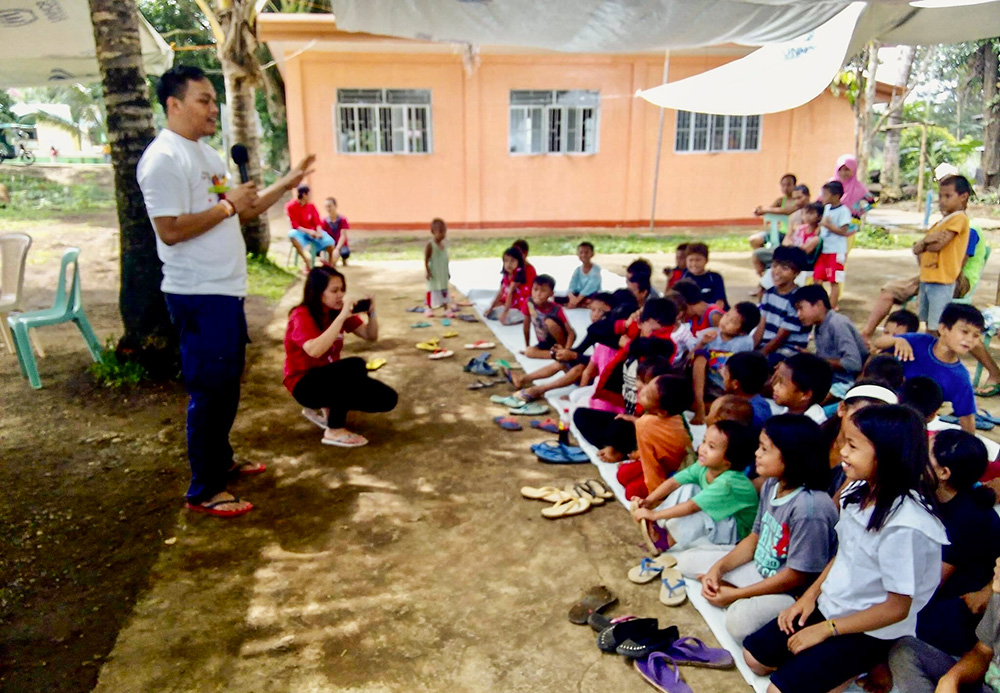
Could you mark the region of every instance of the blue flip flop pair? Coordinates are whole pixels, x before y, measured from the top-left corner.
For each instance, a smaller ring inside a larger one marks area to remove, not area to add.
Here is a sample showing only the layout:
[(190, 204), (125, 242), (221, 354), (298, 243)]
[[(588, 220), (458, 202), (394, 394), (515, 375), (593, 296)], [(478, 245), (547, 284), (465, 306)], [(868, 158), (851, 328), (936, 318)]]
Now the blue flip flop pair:
[(531, 450), (541, 462), (553, 464), (576, 464), (587, 463), (590, 461), (586, 453), (579, 447), (562, 444), (556, 441), (547, 441), (531, 445)]

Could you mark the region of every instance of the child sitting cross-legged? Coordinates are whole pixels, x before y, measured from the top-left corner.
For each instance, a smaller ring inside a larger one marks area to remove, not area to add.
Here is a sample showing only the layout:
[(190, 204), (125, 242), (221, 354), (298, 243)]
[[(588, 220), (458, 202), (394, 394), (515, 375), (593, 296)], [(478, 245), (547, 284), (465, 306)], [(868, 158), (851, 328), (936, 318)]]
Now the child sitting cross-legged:
[(748, 427), (732, 421), (720, 420), (706, 430), (704, 439), (697, 451), (698, 463), (679, 471), (651, 492), (646, 499), (633, 504), (633, 517), (643, 528), (644, 538), (654, 555), (675, 546), (689, 546), (700, 539), (717, 544), (736, 544), (750, 533), (756, 512), (757, 493), (744, 471), (753, 460), (754, 438)]
[(802, 287), (795, 292), (793, 299), (800, 323), (808, 330), (814, 326), (815, 354), (829, 363), (834, 372), (832, 391), (833, 397), (841, 398), (856, 379), (869, 355), (867, 345), (850, 319), (844, 315), (831, 309), (830, 299), (826, 291), (821, 285), (815, 284)]
[(683, 278), (692, 280), (699, 286), (702, 298), (709, 304), (715, 304), (720, 308), (725, 310), (729, 309), (724, 282), (722, 275), (716, 272), (707, 270), (706, 266), (709, 258), (709, 249), (705, 243), (695, 242), (688, 245), (685, 258), (686, 268)]
[(832, 381), (833, 373), (831, 366), (824, 360), (810, 353), (799, 353), (780, 363), (775, 370), (772, 380), (773, 388), (773, 400), (779, 409), (778, 413), (804, 414), (821, 425), (827, 418), (820, 403), (826, 398)]
[[(518, 390), (515, 396), (526, 401), (533, 401), (550, 390), (579, 383), (591, 359), (584, 354), (589, 347), (604, 343), (616, 346), (619, 338), (614, 332), (614, 324), (609, 315), (617, 300), (611, 293), (597, 293), (590, 297), (588, 305), (591, 319), (591, 323), (583, 340), (576, 347), (553, 346), (550, 353), (554, 357), (554, 362), (530, 373), (521, 374), (516, 371), (501, 368), (502, 372)], [(539, 380), (551, 377), (560, 373), (564, 375), (539, 385), (530, 385)], [(540, 280), (548, 275), (541, 275), (536, 281)]]
[(698, 577), (702, 583), (702, 595), (712, 604), (726, 609), (726, 629), (738, 643), (777, 616), (794, 601), (826, 566), (834, 554), (836, 542), (834, 527), (838, 518), (837, 508), (825, 491), (829, 474), (824, 453), (816, 444), (820, 431), (817, 424), (804, 416), (785, 414), (769, 419), (760, 435), (755, 461), (755, 471), (764, 481), (756, 518), (751, 533), (727, 553), (727, 547), (694, 548), (678, 554), (678, 567), (686, 577)]
[(727, 359), (721, 370), (723, 381), (723, 390), (729, 395), (733, 395), (746, 400), (752, 406), (753, 418), (752, 425), (759, 430), (767, 419), (772, 416), (772, 409), (767, 400), (760, 394), (764, 389), (770, 376), (770, 370), (767, 359), (761, 353), (753, 351), (735, 353)]
[(741, 302), (732, 307), (721, 319), (717, 329), (704, 329), (698, 333), (699, 339), (692, 364), (692, 379), (694, 394), (694, 417), (691, 424), (701, 424), (704, 420), (706, 400), (724, 393), (724, 379), (720, 371), (729, 357), (737, 353), (752, 351), (754, 346), (752, 333), (760, 321), (760, 312), (754, 304), (747, 302)]
[[(531, 358), (550, 358), (555, 347), (566, 347), (572, 344), (575, 339), (575, 334), (562, 308), (552, 300), (556, 281), (549, 275), (543, 274), (536, 277), (532, 286), (530, 300), (528, 305), (529, 317), (523, 324), (524, 335), (526, 346), (522, 353)], [(530, 345), (530, 330), (529, 321), (534, 327), (537, 342), (535, 346)]]
[(809, 337), (808, 330), (801, 325), (793, 301), (794, 293), (796, 289), (795, 279), (808, 262), (803, 249), (786, 246), (781, 246), (775, 249), (771, 266), (772, 275), (775, 285), (765, 291), (760, 303), (761, 321), (755, 335), (755, 341), (772, 366), (808, 346)]
[(842, 450), (844, 472), (852, 482), (843, 492), (837, 531), (837, 554), (797, 601), (743, 641), (743, 656), (750, 669), (759, 676), (771, 675), (768, 693), (790, 693), (804, 691), (842, 691), (851, 680), (884, 661), (896, 639), (916, 633), (917, 615), (935, 592), (941, 577), (941, 550), (948, 540), (943, 526), (932, 512), (927, 441), (920, 415), (904, 405), (876, 404), (859, 410), (844, 421), (846, 442)]
[(951, 303), (942, 311), (938, 327), (939, 337), (928, 334), (881, 335), (873, 340), (873, 347), (881, 349), (892, 348), (896, 357), (903, 363), (904, 372), (907, 378), (920, 375), (931, 377), (941, 386), (945, 401), (951, 401), (954, 415), (959, 417), (961, 428), (974, 434), (976, 406), (975, 397), (968, 371), (961, 362), (960, 357), (967, 354), (979, 343), (984, 326), (984, 318), (978, 309), (971, 305)]
[(623, 345), (600, 373), (593, 397), (623, 409), (623, 413), (587, 407), (578, 407), (573, 414), (574, 423), (583, 438), (599, 449), (598, 456), (604, 462), (618, 462), (636, 450), (635, 425), (638, 388), (637, 373), (640, 362), (650, 358), (662, 357), (669, 367), (676, 347), (669, 337), (677, 320), (676, 306), (666, 298), (648, 299), (636, 318), (616, 321), (615, 332), (623, 338)]
[(561, 296), (555, 300), (560, 303), (566, 303), (568, 308), (586, 307), (591, 297), (601, 291), (602, 276), (600, 267), (592, 262), (595, 250), (593, 244), (588, 241), (583, 241), (578, 245), (577, 256), (581, 263), (574, 271), (569, 284), (568, 293), (564, 300)]
[(683, 412), (690, 406), (691, 398), (690, 386), (684, 378), (668, 375), (657, 375), (641, 388), (638, 397), (644, 413), (635, 420), (635, 429), (639, 457), (638, 461), (622, 463), (618, 468), (617, 479), (625, 488), (625, 498), (645, 498), (650, 488), (657, 488), (680, 468), (691, 448), (691, 439), (682, 419)]

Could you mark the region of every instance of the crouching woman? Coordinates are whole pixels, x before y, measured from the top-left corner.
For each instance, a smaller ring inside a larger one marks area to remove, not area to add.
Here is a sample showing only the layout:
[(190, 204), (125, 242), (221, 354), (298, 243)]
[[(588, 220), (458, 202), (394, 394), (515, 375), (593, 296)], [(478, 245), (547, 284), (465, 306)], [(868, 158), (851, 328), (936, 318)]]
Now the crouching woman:
[(352, 333), (368, 341), (378, 340), (378, 328), (374, 299), (346, 295), (346, 278), (332, 267), (323, 266), (312, 269), (306, 279), (303, 301), (290, 312), (284, 343), (286, 356), (283, 383), (303, 409), (303, 416), (325, 429), (321, 443), (341, 447), (358, 447), (367, 444), (369, 440), (345, 428), (348, 411), (389, 412), (397, 405), (397, 392), (384, 383), (369, 377), (365, 360), (359, 357), (340, 358), (345, 334)]

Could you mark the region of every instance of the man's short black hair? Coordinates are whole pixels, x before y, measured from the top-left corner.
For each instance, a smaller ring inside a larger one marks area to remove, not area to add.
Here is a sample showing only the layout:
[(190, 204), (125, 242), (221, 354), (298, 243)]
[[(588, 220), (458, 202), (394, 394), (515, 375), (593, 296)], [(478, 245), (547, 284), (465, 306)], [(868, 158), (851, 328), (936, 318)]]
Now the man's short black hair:
[(667, 327), (675, 324), (678, 316), (676, 306), (672, 301), (662, 298), (654, 298), (646, 301), (642, 309), (640, 316), (640, 323), (651, 319), (663, 327)]
[(166, 112), (168, 97), (174, 97), (180, 99), (184, 98), (188, 81), (201, 81), (207, 78), (205, 73), (201, 68), (191, 65), (175, 65), (161, 75), (157, 85), (157, 99)]
[(724, 367), (728, 370), (729, 378), (739, 383), (740, 389), (743, 393), (751, 395), (759, 394), (764, 387), (770, 375), (770, 369), (767, 358), (762, 353), (755, 351), (735, 352), (726, 360)]
[(735, 304), (734, 308), (740, 316), (741, 320), (740, 334), (749, 334), (759, 325), (761, 316), (759, 308), (752, 302), (745, 301)]
[(843, 184), (839, 181), (833, 180), (835, 181), (829, 181), (822, 186), (822, 189), (826, 190), (832, 194), (837, 196), (842, 197), (844, 193), (844, 189)]
[(297, 187), (296, 190), (298, 199), (301, 199), (312, 191), (308, 185), (302, 184)]
[(812, 353), (797, 353), (786, 359), (783, 363), (788, 368), (792, 384), (802, 393), (811, 393), (811, 404), (817, 404), (823, 401), (829, 392), (833, 378), (833, 370), (829, 363), (824, 359)]
[(972, 187), (969, 181), (965, 176), (956, 174), (954, 175), (947, 176), (939, 182), (939, 188), (946, 186), (953, 187), (956, 193), (960, 195), (965, 194), (972, 195)]
[(535, 277), (534, 284), (546, 286), (550, 289), (554, 291), (555, 287), (555, 279), (551, 275), (545, 274), (540, 274)]
[(920, 321), (918, 316), (911, 311), (904, 309), (899, 309), (889, 314), (886, 321), (895, 323), (903, 327), (907, 333), (915, 333), (919, 332)]
[(949, 329), (953, 328), (956, 323), (960, 321), (964, 321), (977, 328), (981, 331), (985, 329), (985, 322), (982, 313), (974, 306), (967, 304), (952, 302), (947, 305), (943, 311), (939, 320), (939, 324)]
[(799, 273), (808, 266), (808, 258), (805, 252), (800, 248), (792, 246), (778, 246), (774, 251), (772, 259), (772, 264), (777, 263), (788, 267)]
[(652, 267), (648, 260), (641, 258), (634, 261), (628, 266), (626, 271), (629, 279), (632, 280), (636, 277), (643, 275), (650, 278), (652, 274)]
[(904, 383), (905, 375), (902, 363), (891, 354), (873, 354), (865, 364), (858, 379), (877, 380), (893, 391), (898, 392)]
[(591, 242), (587, 241), (583, 241), (578, 244), (578, 248), (583, 247), (589, 248), (592, 252), (595, 250), (594, 246)]
[(675, 284), (671, 289), (680, 295), (688, 305), (693, 305), (703, 301), (701, 294), (701, 287), (691, 279), (682, 279)]
[(917, 410), (925, 420), (935, 415), (944, 402), (942, 387), (933, 379), (925, 376), (914, 376), (905, 380), (899, 393), (899, 403), (910, 406)]
[(820, 284), (812, 284), (801, 287), (795, 291), (792, 297), (792, 304), (797, 307), (800, 302), (805, 302), (811, 304), (822, 302), (827, 310), (831, 310), (831, 305), (828, 293), (824, 287)]

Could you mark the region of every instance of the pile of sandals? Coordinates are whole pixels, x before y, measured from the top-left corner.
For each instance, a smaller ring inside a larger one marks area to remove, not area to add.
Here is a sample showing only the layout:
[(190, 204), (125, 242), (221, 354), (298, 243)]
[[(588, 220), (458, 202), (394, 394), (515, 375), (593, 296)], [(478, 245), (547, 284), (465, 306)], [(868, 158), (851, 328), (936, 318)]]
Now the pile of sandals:
[(681, 677), (679, 666), (687, 666), (718, 669), (729, 669), (735, 666), (734, 658), (726, 649), (709, 647), (697, 638), (680, 636), (677, 626), (671, 625), (661, 628), (657, 618), (645, 618), (629, 615), (611, 618), (602, 612), (617, 602), (617, 598), (605, 585), (591, 587), (569, 610), (569, 620), (576, 625), (589, 625), (597, 634), (596, 644), (602, 652), (620, 655), (633, 660), (633, 666), (640, 676), (662, 693), (691, 693), (691, 689)]
[(535, 487), (526, 486), (521, 488), (520, 492), (523, 497), (528, 499), (545, 501), (552, 504), (541, 511), (542, 516), (548, 519), (558, 519), (582, 514), (589, 511), (593, 507), (604, 505), (609, 500), (614, 499), (614, 495), (610, 487), (601, 479), (586, 479), (581, 481), (571, 482), (561, 489), (555, 486)]

